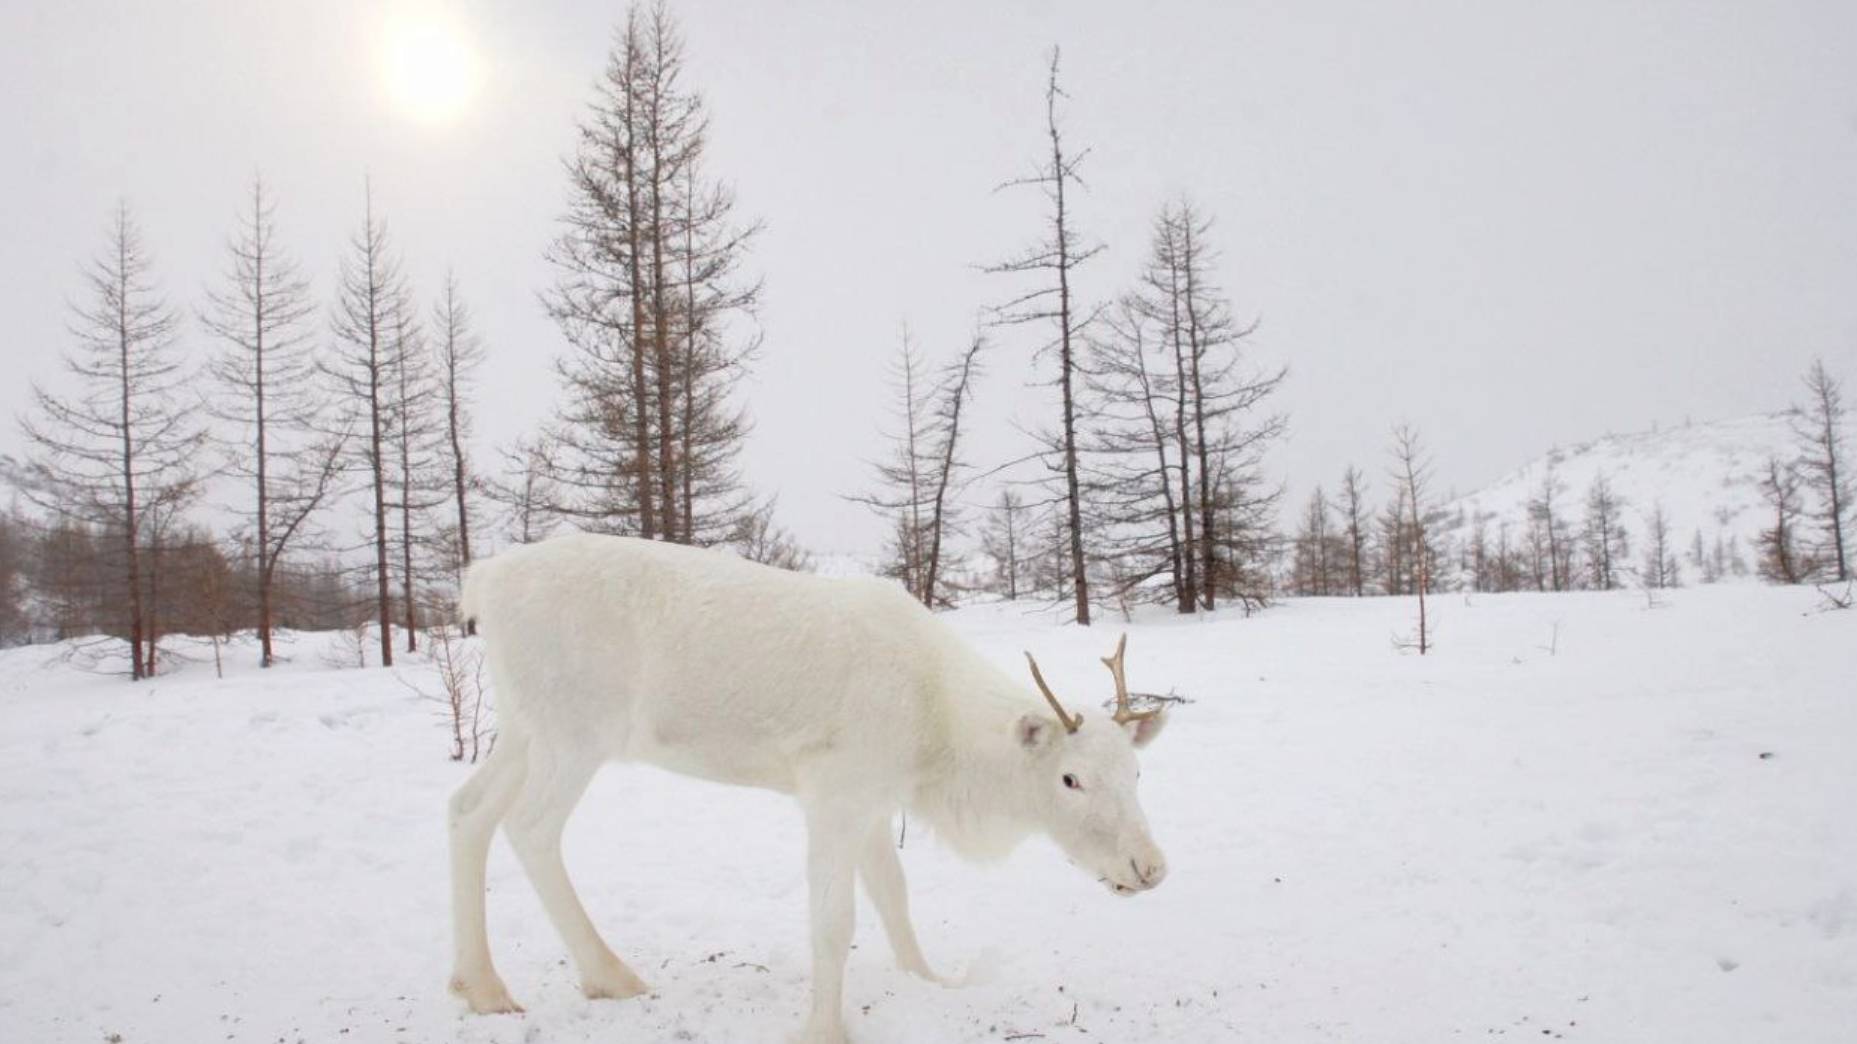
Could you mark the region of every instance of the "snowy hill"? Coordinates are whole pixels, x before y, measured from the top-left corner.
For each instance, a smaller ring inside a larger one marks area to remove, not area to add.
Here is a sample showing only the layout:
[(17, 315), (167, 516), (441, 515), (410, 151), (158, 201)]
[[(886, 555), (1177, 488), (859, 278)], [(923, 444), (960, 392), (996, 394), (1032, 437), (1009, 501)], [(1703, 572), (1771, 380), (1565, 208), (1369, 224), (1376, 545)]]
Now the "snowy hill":
[[(1117, 900), (1040, 841), (991, 868), (960, 863), (912, 821), (903, 858), (929, 959), (968, 985), (946, 990), (897, 971), (867, 906), (846, 980), (852, 1037), (863, 1044), (990, 1044), (1006, 1038), (1080, 1042), (1568, 1040), (1572, 1041), (1847, 1042), (1857, 1001), (1857, 832), (1849, 828), (1857, 793), (1856, 612), (1815, 612), (1815, 590), (1750, 585), (1676, 590), (1654, 611), (1635, 592), (1495, 595), (1435, 601), (1436, 654), (1400, 655), (1388, 638), (1411, 627), (1413, 599), (1298, 599), (1252, 618), (1139, 613), (1128, 627), (1130, 683), (1193, 697), (1143, 758), (1142, 799), (1172, 872), (1153, 894)], [(446, 760), (447, 734), (409, 686), (438, 687), (417, 657), (393, 671), (336, 669), (353, 654), (337, 636), (299, 636), (277, 670), (258, 672), (249, 646), (230, 651), (223, 681), (197, 645), (175, 673), (138, 685), (82, 671), (46, 647), (0, 652), (0, 1033), (2, 1042), (323, 1041), (478, 1044), (791, 1040), (806, 1008), (809, 964), (801, 818), (788, 798), (619, 765), (602, 772), (566, 832), (566, 862), (595, 921), (654, 988), (633, 1001), (588, 1001), (516, 860), (500, 841), (490, 860), (490, 924), (497, 962), (528, 1014), (470, 1018), (444, 989), (449, 969), (445, 797), (470, 769)], [(1086, 708), (1109, 693), (1099, 657), (1120, 629), (1050, 626), (1011, 603), (945, 614), (983, 654), (1018, 677), (1021, 649), (1035, 650), (1056, 688)]]
[(1469, 538), (1478, 519), (1485, 521), (1487, 538), (1493, 542), (1504, 523), (1515, 540), (1528, 527), (1528, 502), (1539, 494), (1550, 467), (1560, 487), (1559, 510), (1576, 531), (1581, 524), (1587, 491), (1601, 473), (1624, 502), (1624, 521), (1636, 556), (1652, 509), (1660, 503), (1670, 524), (1671, 538), (1681, 557), (1686, 583), (1696, 580), (1691, 554), (1698, 539), (1710, 554), (1719, 540), (1731, 561), (1736, 554), (1751, 571), (1759, 531), (1770, 524), (1757, 484), (1770, 456), (1788, 462), (1799, 456), (1799, 444), (1785, 414), (1765, 414), (1639, 433), (1613, 435), (1551, 452), (1481, 490), (1449, 502), (1444, 509), (1446, 529), (1459, 547)]

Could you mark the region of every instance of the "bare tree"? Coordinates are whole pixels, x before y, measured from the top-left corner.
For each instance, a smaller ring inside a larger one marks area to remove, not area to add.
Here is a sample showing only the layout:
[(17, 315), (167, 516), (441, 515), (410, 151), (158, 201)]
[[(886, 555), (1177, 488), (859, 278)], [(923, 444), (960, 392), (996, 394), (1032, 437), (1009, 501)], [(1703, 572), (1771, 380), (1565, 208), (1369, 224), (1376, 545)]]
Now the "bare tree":
[(737, 226), (732, 193), (702, 175), (708, 124), (701, 97), (683, 85), (683, 44), (665, 7), (632, 8), (614, 43), (593, 103), (580, 127), (580, 145), (569, 165), (572, 192), (562, 231), (547, 254), (557, 276), (545, 301), (572, 349), (556, 366), (567, 395), (558, 424), (551, 434), (555, 512), (589, 529), (700, 545), (731, 539), (743, 514), (754, 511), (734, 462), (749, 427), (732, 394), (759, 342), (741, 331), (751, 320), (760, 285), (739, 279), (738, 270), (759, 225)]
[(427, 512), (447, 502), (449, 490), (443, 453), (442, 374), (435, 374), (411, 293), (402, 287), (402, 296), (392, 309), (390, 369), (391, 431), (388, 489), (398, 531), (395, 546), (400, 558), (401, 612), (407, 652), (416, 651), (423, 606), (419, 591), (432, 575), (426, 566), (434, 543)]
[(554, 469), (550, 458), (551, 446), (546, 439), (520, 440), (512, 447), (503, 451), (502, 476), (485, 479), (484, 486), (486, 496), (503, 508), (501, 525), (508, 538), (522, 545), (542, 540), (552, 530), (554, 519), (550, 507), (562, 500), (553, 484)]
[[(1276, 527), (1276, 510), (1283, 496), (1283, 486), (1266, 478), (1263, 459), (1268, 446), (1284, 431), (1284, 419), (1273, 415), (1237, 431), (1213, 459), (1211, 517), (1214, 525), (1208, 534), (1213, 551), (1210, 583), (1227, 600), (1237, 602), (1247, 614), (1269, 603), (1283, 548)], [(1249, 386), (1260, 398), (1276, 387), (1276, 378)]]
[(891, 379), (894, 400), (892, 429), (881, 432), (890, 449), (886, 457), (872, 463), (879, 491), (847, 498), (885, 515), (890, 521), (891, 536), (882, 572), (896, 579), (918, 600), (926, 600), (925, 570), (931, 460), (930, 415), (933, 393), (914, 340), (906, 327), (902, 331), (897, 355), (892, 364)]
[[(1117, 599), (1134, 594), (1171, 598), (1180, 613), (1198, 610), (1198, 556), (1194, 549), (1193, 502), (1190, 495), (1189, 440), (1185, 430), (1182, 383), (1170, 375), (1163, 359), (1149, 361), (1150, 352), (1161, 353), (1165, 325), (1155, 320), (1153, 307), (1132, 294), (1119, 300), (1088, 341), (1089, 364), (1085, 374), (1090, 405), (1086, 492), (1095, 520), (1095, 556), (1110, 564)], [(1164, 574), (1169, 582), (1164, 589), (1148, 582)]]
[(1667, 516), (1660, 500), (1654, 504), (1651, 514), (1645, 518), (1646, 542), (1642, 577), (1645, 585), (1653, 589), (1666, 589), (1680, 586), (1680, 567)]
[(770, 498), (757, 509), (742, 516), (731, 544), (742, 557), (758, 563), (797, 572), (811, 572), (814, 566), (812, 558), (786, 531), (774, 523), (777, 500)]
[(1822, 360), (1815, 360), (1804, 381), (1809, 395), (1804, 407), (1794, 407), (1795, 429), (1805, 449), (1800, 460), (1805, 487), (1814, 494), (1818, 505), (1816, 516), (1823, 531), (1823, 566), (1840, 582), (1851, 578), (1846, 542), (1846, 527), (1853, 503), (1857, 503), (1843, 451), (1842, 421), (1844, 412), (1841, 383), (1830, 375)]
[(1427, 615), (1426, 596), (1430, 584), (1431, 566), (1429, 548), (1425, 533), (1425, 499), (1427, 495), (1430, 473), (1430, 463), (1422, 447), (1418, 433), (1406, 424), (1394, 429), (1394, 478), (1399, 484), (1409, 517), (1418, 601), (1418, 625), (1416, 648), (1422, 656), (1431, 648), (1430, 633)]
[(1069, 576), (1077, 623), (1091, 623), (1089, 584), (1083, 538), (1083, 501), (1079, 458), (1077, 378), (1079, 360), (1077, 341), (1088, 317), (1076, 313), (1072, 283), (1074, 270), (1101, 252), (1104, 247), (1080, 239), (1069, 209), (1068, 191), (1082, 185), (1076, 169), (1089, 152), (1067, 153), (1058, 119), (1058, 101), (1065, 96), (1059, 85), (1059, 50), (1054, 47), (1049, 55), (1045, 129), (1050, 157), (1031, 174), (1008, 182), (1001, 188), (1023, 186), (1036, 188), (1048, 199), (1050, 227), (1048, 234), (1012, 258), (987, 269), (990, 273), (1037, 277), (1038, 285), (997, 307), (994, 321), (1005, 325), (1053, 324), (1053, 335), (1039, 350), (1037, 355), (1056, 355), (1058, 371), (1051, 383), (1059, 389), (1060, 411), (1059, 429), (1040, 436), (1047, 455), (1047, 468), (1060, 480)]
[(923, 593), (924, 602), (932, 607), (936, 604), (943, 565), (942, 551), (945, 537), (959, 526), (950, 494), (955, 478), (966, 467), (960, 453), (961, 421), (965, 403), (971, 398), (974, 380), (979, 373), (978, 360), (985, 346), (984, 338), (976, 334), (960, 357), (945, 368), (938, 385), (931, 425), (934, 441), (933, 471)]
[(1411, 563), (1411, 538), (1408, 512), (1403, 486), (1395, 488), (1393, 499), (1386, 504), (1375, 520), (1378, 536), (1375, 542), (1378, 550), (1376, 569), (1382, 592), (1388, 595), (1414, 593), (1416, 572)]
[(222, 287), (210, 291), (201, 323), (223, 343), (209, 367), (219, 389), (208, 403), (222, 425), (218, 438), (231, 471), (251, 483), (252, 502), (245, 516), (250, 535), (261, 667), (273, 665), (274, 592), (278, 567), (294, 541), (308, 533), (308, 520), (334, 491), (345, 443), (344, 433), (327, 433), (322, 412), (324, 396), (312, 356), (313, 342), (306, 324), (314, 310), (308, 285), (294, 261), (277, 243), (272, 204), (260, 178), (254, 178), (238, 231), (229, 244), (230, 264)]
[(965, 402), (970, 398), (984, 339), (976, 336), (966, 351), (931, 380), (926, 376), (912, 340), (905, 329), (894, 371), (897, 429), (885, 434), (892, 447), (888, 458), (875, 463), (880, 491), (849, 498), (891, 518), (893, 535), (885, 572), (901, 580), (908, 591), (928, 606), (937, 607), (944, 537), (956, 524), (950, 495), (956, 475), (965, 467), (960, 455), (961, 420)]
[(1538, 589), (1562, 591), (1571, 587), (1571, 544), (1565, 532), (1566, 524), (1559, 511), (1559, 496), (1564, 490), (1551, 460), (1544, 472), (1542, 483), (1534, 497), (1528, 501), (1527, 510), (1531, 525), (1532, 565)]
[(1294, 543), (1291, 587), (1296, 594), (1307, 596), (1325, 596), (1334, 593), (1333, 556), (1337, 549), (1335, 535), (1331, 530), (1328, 499), (1321, 487), (1317, 486), (1304, 513), (1302, 525)]
[[(1237, 578), (1244, 564), (1233, 559), (1221, 570), (1214, 509), (1215, 490), (1223, 483), (1227, 503), (1247, 505), (1247, 512), (1275, 502), (1276, 494), (1258, 472), (1261, 455), (1286, 429), (1285, 417), (1260, 413), (1287, 373), (1247, 371), (1240, 349), (1242, 340), (1256, 330), (1255, 322), (1241, 325), (1234, 320), (1228, 301), (1209, 278), (1218, 258), (1210, 243), (1211, 219), (1200, 214), (1190, 202), (1183, 202), (1162, 214), (1161, 225), (1171, 227), (1175, 244), (1168, 259), (1179, 294), (1179, 310), (1183, 326), (1186, 365), (1182, 374), (1183, 396), (1189, 401), (1193, 452), (1199, 466), (1200, 588), (1203, 607), (1214, 609), (1224, 573)], [(1240, 548), (1228, 536), (1224, 543), (1228, 558)], [(1239, 584), (1232, 593), (1250, 603)]]
[(393, 610), (390, 564), (392, 532), (389, 526), (389, 492), (397, 419), (394, 409), (401, 350), (407, 341), (399, 335), (399, 314), (407, 298), (398, 262), (390, 249), (385, 224), (374, 215), (369, 189), (363, 225), (351, 242), (349, 255), (342, 259), (332, 323), (337, 344), (323, 365), (343, 396), (343, 429), (357, 431), (358, 464), (366, 471), (371, 488), (372, 534), (374, 553), (374, 599), (382, 666), (393, 666)]
[(1239, 348), (1255, 325), (1239, 326), (1211, 276), (1218, 260), (1209, 239), (1211, 224), (1187, 201), (1164, 207), (1152, 226), (1150, 253), (1137, 288), (1108, 313), (1103, 336), (1091, 336), (1087, 386), (1091, 398), (1092, 456), (1105, 461), (1093, 467), (1088, 492), (1103, 525), (1094, 525), (1098, 555), (1114, 563), (1121, 586), (1143, 585), (1164, 571), (1181, 612), (1214, 608), (1224, 592), (1252, 607), (1264, 597), (1258, 558), (1267, 552), (1278, 490), (1262, 473), (1263, 452), (1284, 430), (1285, 420), (1262, 409), (1285, 375), (1249, 369)]
[(441, 720), (450, 735), (450, 760), (475, 763), (494, 746), (496, 732), (490, 725), (483, 674), (483, 652), (450, 625), (442, 624), (430, 629), (428, 645), (440, 690), (435, 695), (407, 682), (419, 697), (439, 704)]
[(1622, 585), (1620, 574), (1629, 555), (1629, 537), (1620, 520), (1626, 502), (1615, 492), (1602, 472), (1596, 476), (1587, 493), (1584, 537), (1592, 585), (1599, 590), (1614, 590)]
[(152, 282), (152, 265), (126, 203), (117, 206), (105, 252), (84, 271), (88, 300), (74, 308), (72, 332), (78, 343), (63, 359), (75, 393), (67, 398), (34, 384), (32, 414), (21, 421), (31, 449), (24, 494), (41, 508), (109, 533), (119, 550), (120, 585), (114, 594), (130, 649), (131, 677), (138, 680), (153, 674), (154, 653), (145, 600), (144, 558), (150, 512), (175, 511), (195, 496), (197, 456), (205, 435), (181, 396), (189, 376), (175, 345), (178, 320)]
[[(467, 446), (471, 432), (469, 389), (476, 369), (484, 357), (483, 346), (472, 328), (468, 309), (459, 295), (456, 275), (448, 272), (432, 318), (439, 373), (440, 400), (444, 414), (445, 436), (456, 524), (451, 557), (455, 575), (460, 579), (472, 560), (470, 498), (476, 483)], [(475, 635), (475, 621), (467, 623), (466, 635)]]
[(1364, 564), (1367, 538), (1368, 512), (1365, 501), (1365, 478), (1358, 468), (1350, 465), (1344, 473), (1339, 507), (1342, 513), (1348, 565), (1348, 588), (1353, 597), (1362, 597), (1365, 592), (1365, 575)]
[(1025, 506), (1019, 494), (1010, 488), (1000, 490), (999, 499), (989, 513), (986, 527), (982, 532), (982, 550), (994, 562), (994, 582), (997, 591), (1009, 600), (1016, 600), (1020, 595), (1022, 581), (1027, 568), (1024, 560), (1028, 541), (1027, 527), (1029, 523)]
[(1760, 482), (1760, 491), (1774, 519), (1774, 524), (1760, 533), (1759, 574), (1770, 581), (1788, 584), (1800, 583), (1811, 571), (1809, 563), (1802, 561), (1796, 546), (1796, 531), (1802, 511), (1799, 477), (1794, 469), (1775, 458), (1770, 458)]

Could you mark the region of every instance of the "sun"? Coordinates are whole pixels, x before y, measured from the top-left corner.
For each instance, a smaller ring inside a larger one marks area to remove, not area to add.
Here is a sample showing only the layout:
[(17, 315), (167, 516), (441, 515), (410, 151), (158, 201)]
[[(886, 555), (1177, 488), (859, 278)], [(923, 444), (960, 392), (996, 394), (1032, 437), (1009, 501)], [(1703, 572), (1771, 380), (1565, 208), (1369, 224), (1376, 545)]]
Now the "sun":
[(478, 87), (478, 65), (476, 55), (460, 26), (442, 12), (430, 7), (404, 7), (394, 11), (384, 26), (381, 54), (385, 86), (394, 106), (405, 116), (421, 123), (440, 125), (454, 122), (466, 111)]

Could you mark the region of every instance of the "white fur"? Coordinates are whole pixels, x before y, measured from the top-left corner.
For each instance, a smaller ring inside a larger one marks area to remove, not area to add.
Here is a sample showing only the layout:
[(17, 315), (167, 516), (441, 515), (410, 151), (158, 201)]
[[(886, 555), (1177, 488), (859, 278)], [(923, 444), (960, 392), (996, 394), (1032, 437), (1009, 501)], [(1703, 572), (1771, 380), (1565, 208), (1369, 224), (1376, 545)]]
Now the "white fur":
[(1166, 869), (1136, 798), (1135, 749), (1160, 731), (1160, 717), (1123, 728), (1097, 713), (1068, 735), (1033, 689), (1003, 675), (900, 589), (882, 580), (822, 578), (770, 569), (723, 553), (624, 538), (575, 534), (520, 548), (472, 566), (463, 588), (462, 613), (478, 621), (495, 690), (501, 734), (493, 755), (453, 797), (450, 811), (456, 963), (452, 986), (477, 1012), (517, 1010), (492, 965), (484, 923), (484, 865), (491, 836), (500, 821), (574, 959), (589, 996), (627, 997), (646, 987), (601, 939), (567, 880), (558, 845), (565, 822), (594, 771), (607, 760), (641, 761), (693, 776), (791, 793), (806, 812), (815, 990), (806, 1041), (842, 1041), (842, 976), (853, 927), (853, 876), (863, 878), (902, 968), (933, 980), (910, 923), (902, 869), (889, 839), (892, 815), (906, 808), (965, 856), (997, 857), (1034, 831), (1050, 834), (1079, 866), (1122, 895), (1158, 885)]

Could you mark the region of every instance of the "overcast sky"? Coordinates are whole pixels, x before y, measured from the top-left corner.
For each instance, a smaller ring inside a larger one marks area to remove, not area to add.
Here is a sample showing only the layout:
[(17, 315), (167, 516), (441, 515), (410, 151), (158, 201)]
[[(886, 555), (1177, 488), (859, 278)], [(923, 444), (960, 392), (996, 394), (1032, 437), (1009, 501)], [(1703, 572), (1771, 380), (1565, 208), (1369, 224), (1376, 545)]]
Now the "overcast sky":
[[(1298, 497), (1355, 461), (1381, 475), (1389, 425), (1410, 418), (1426, 435), (1443, 485), (1467, 491), (1553, 446), (1604, 434), (1783, 407), (1815, 354), (1857, 382), (1857, 3), (736, 3), (678, 0), (692, 76), (713, 110), (713, 172), (736, 185), (743, 214), (767, 222), (750, 267), (765, 276), (765, 353), (746, 392), (757, 425), (745, 461), (756, 488), (780, 495), (783, 521), (816, 549), (868, 550), (881, 527), (837, 496), (862, 486), (886, 402), (883, 375), (905, 320), (936, 359), (961, 348), (981, 309), (1015, 287), (973, 271), (1025, 242), (1038, 198), (991, 190), (1038, 159), (1044, 51), (1062, 44), (1071, 141), (1092, 148), (1076, 220), (1110, 248), (1078, 277), (1085, 299), (1106, 300), (1130, 283), (1155, 209), (1183, 193), (1216, 218), (1221, 278), (1241, 315), (1257, 317), (1256, 358), (1292, 369), (1281, 403), (1293, 426), (1273, 465)], [(100, 4), (71, 0), (0, 8), (0, 316), (0, 452), (16, 452), (28, 378), (54, 380), (80, 264), (99, 249), (114, 201), (131, 201), (174, 301), (192, 311), (218, 271), (244, 185), (259, 171), (275, 188), (282, 234), (326, 296), (340, 248), (360, 220), (364, 175), (421, 292), (454, 267), (488, 344), (479, 438), (486, 449), (528, 430), (551, 409), (558, 336), (536, 302), (566, 185), (560, 168), (622, 7), (618, 2), (395, 4), (229, 0)], [(418, 19), (438, 9), (473, 56), (476, 89), (449, 119), (423, 119), (397, 101), (383, 67), (389, 19)], [(992, 356), (972, 458), (982, 465), (1020, 455), (1044, 399), (1027, 386), (1031, 333), (1006, 331)]]

